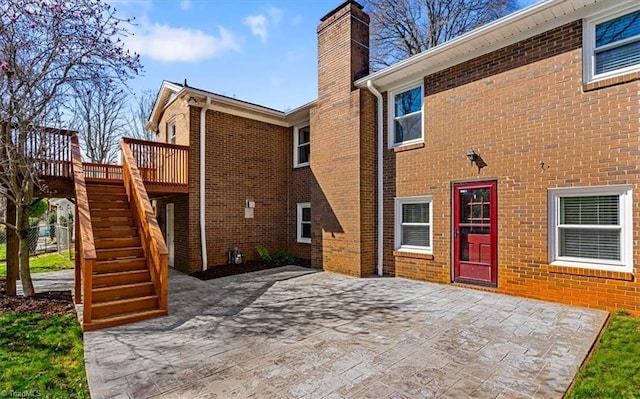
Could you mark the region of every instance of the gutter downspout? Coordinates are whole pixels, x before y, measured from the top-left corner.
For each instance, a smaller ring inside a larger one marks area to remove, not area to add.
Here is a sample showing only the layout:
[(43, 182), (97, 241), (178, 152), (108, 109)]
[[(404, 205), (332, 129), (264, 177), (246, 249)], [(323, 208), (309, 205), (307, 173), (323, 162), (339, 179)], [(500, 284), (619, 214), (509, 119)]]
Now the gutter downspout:
[(383, 190), (383, 107), (383, 99), (381, 93), (376, 89), (371, 80), (367, 80), (367, 87), (371, 93), (375, 95), (377, 99), (377, 270), (378, 276), (383, 276)]
[(208, 262), (207, 257), (206, 236), (205, 221), (206, 223), (205, 202), (205, 169), (206, 141), (205, 137), (206, 123), (206, 113), (211, 103), (211, 98), (207, 96), (206, 99), (206, 105), (201, 109), (200, 118), (200, 188), (200, 227), (201, 247), (202, 271), (207, 270), (207, 266)]

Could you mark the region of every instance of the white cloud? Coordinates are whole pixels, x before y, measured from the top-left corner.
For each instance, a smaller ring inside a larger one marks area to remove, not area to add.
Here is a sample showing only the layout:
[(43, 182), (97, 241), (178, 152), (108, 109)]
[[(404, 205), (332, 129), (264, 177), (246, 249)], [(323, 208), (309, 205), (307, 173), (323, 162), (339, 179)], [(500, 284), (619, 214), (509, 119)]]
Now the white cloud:
[(157, 24), (151, 25), (141, 24), (136, 30), (135, 35), (127, 38), (127, 44), (130, 49), (153, 59), (165, 62), (195, 62), (216, 57), (225, 52), (240, 50), (240, 46), (233, 34), (222, 26), (218, 26), (218, 36), (211, 35), (200, 30), (179, 28)]
[(266, 14), (248, 15), (244, 20), (244, 24), (249, 26), (252, 34), (260, 39), (262, 43), (266, 43), (269, 37), (269, 32), (271, 28), (277, 28), (280, 24), (284, 15), (284, 10), (274, 7), (270, 7), (266, 12)]
[(191, 7), (191, 0), (181, 0), (180, 2), (180, 6), (183, 11), (188, 11)]
[(262, 42), (266, 43), (268, 38), (267, 21), (266, 16), (260, 14), (258, 15), (251, 15), (247, 16), (244, 20), (244, 24), (249, 26), (253, 35), (259, 37)]

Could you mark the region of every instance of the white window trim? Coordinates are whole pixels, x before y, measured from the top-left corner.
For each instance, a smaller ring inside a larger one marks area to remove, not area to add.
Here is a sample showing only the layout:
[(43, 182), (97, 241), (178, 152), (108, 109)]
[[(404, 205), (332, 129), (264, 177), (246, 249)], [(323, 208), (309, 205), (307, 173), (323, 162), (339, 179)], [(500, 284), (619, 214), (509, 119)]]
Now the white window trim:
[[(170, 144), (176, 144), (177, 138), (177, 134), (175, 122), (169, 122), (167, 125), (167, 143)], [(172, 135), (169, 134), (172, 133)]]
[[(424, 83), (422, 80), (419, 82), (413, 82), (396, 88), (388, 92), (387, 104), (388, 118), (387, 117), (388, 125), (388, 147), (390, 149), (424, 142)], [(421, 120), (420, 124), (421, 128), (421, 137), (416, 139), (400, 142), (402, 143), (395, 143), (395, 95), (415, 88), (420, 86), (422, 94)]]
[(640, 7), (634, 4), (621, 9), (617, 8), (613, 10), (609, 9), (606, 12), (598, 14), (584, 21), (583, 26), (583, 81), (586, 83), (596, 82), (602, 80), (635, 72), (640, 70), (640, 65), (635, 65), (601, 74), (595, 74), (595, 31), (596, 25), (616, 18), (629, 13), (639, 10)]
[[(299, 140), (299, 129), (306, 127), (310, 127), (309, 121), (305, 123), (294, 127), (294, 141), (293, 150), (294, 168), (304, 167), (305, 166), (309, 166), (310, 162), (306, 162), (300, 163), (299, 160), (299, 154), (298, 149), (300, 145)], [(311, 133), (310, 131), (309, 145), (310, 145), (311, 141)]]
[[(632, 187), (628, 185), (611, 185), (609, 186), (575, 187), (565, 188), (554, 188), (548, 189), (548, 248), (549, 264), (553, 265), (622, 272), (633, 272), (633, 250)], [(559, 256), (559, 237), (557, 226), (560, 220), (560, 198), (572, 196), (598, 196), (601, 195), (616, 195), (620, 196), (621, 254), (621, 261), (566, 257)]]
[[(410, 197), (395, 197), (395, 218), (394, 229), (395, 241), (394, 248), (396, 251), (405, 252), (425, 254), (433, 254), (433, 201), (431, 196), (414, 196)], [(429, 235), (430, 233), (429, 241), (431, 245), (428, 247), (418, 246), (402, 245), (402, 204), (413, 204), (415, 203), (429, 203)]]
[(297, 217), (296, 221), (297, 231), (297, 242), (299, 243), (303, 243), (310, 244), (311, 242), (311, 238), (302, 237), (302, 210), (306, 208), (311, 208), (311, 204), (307, 202), (308, 203), (297, 203)]

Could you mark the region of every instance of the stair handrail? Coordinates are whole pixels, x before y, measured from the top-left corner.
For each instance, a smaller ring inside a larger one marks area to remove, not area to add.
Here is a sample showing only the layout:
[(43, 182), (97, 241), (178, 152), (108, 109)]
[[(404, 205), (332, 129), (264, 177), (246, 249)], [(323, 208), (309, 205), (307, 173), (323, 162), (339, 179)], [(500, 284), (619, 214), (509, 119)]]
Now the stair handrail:
[(93, 271), (96, 260), (96, 253), (88, 197), (78, 137), (75, 133), (71, 138), (72, 169), (74, 181), (74, 188), (76, 207), (76, 240), (79, 244), (79, 250), (76, 254), (76, 295), (79, 295), (79, 282), (77, 278), (79, 274), (78, 267), (80, 267), (82, 285), (83, 289), (83, 324), (87, 324), (91, 323), (92, 317), (91, 306), (92, 308), (92, 279)]
[(140, 234), (141, 241), (159, 303), (160, 310), (167, 311), (168, 273), (168, 249), (158, 224), (143, 182), (141, 175), (129, 146), (126, 142), (121, 141), (123, 173), (123, 178), (126, 190)]

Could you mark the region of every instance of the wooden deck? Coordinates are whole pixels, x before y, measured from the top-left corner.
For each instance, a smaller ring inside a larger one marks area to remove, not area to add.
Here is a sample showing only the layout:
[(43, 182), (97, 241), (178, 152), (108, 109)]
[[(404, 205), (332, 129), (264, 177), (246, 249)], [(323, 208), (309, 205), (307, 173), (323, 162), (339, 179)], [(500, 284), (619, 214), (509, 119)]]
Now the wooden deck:
[[(77, 134), (73, 132), (49, 129), (33, 134), (22, 149), (40, 177), (41, 188), (36, 197), (55, 197), (74, 198), (76, 207), (75, 230), (75, 302), (83, 304), (83, 327), (85, 331), (124, 324), (167, 314), (168, 252), (149, 199), (158, 196), (188, 192), (188, 147), (125, 138), (121, 144), (123, 159), (122, 165), (115, 165), (83, 162)], [(18, 249), (17, 240), (8, 238), (7, 259), (13, 271), (17, 269)]]
[[(182, 146), (127, 138), (123, 138), (123, 142), (130, 150), (139, 170), (148, 195), (152, 198), (168, 195), (188, 193), (188, 146)], [(58, 151), (47, 154), (47, 158), (39, 161), (43, 182), (46, 188), (46, 192), (38, 193), (44, 196), (54, 198), (69, 198), (74, 196), (74, 187), (71, 154), (71, 146), (65, 144), (64, 134), (52, 135), (52, 142), (56, 143)], [(111, 183), (123, 181), (123, 172), (122, 165), (91, 163), (82, 163), (86, 181), (93, 183)]]

